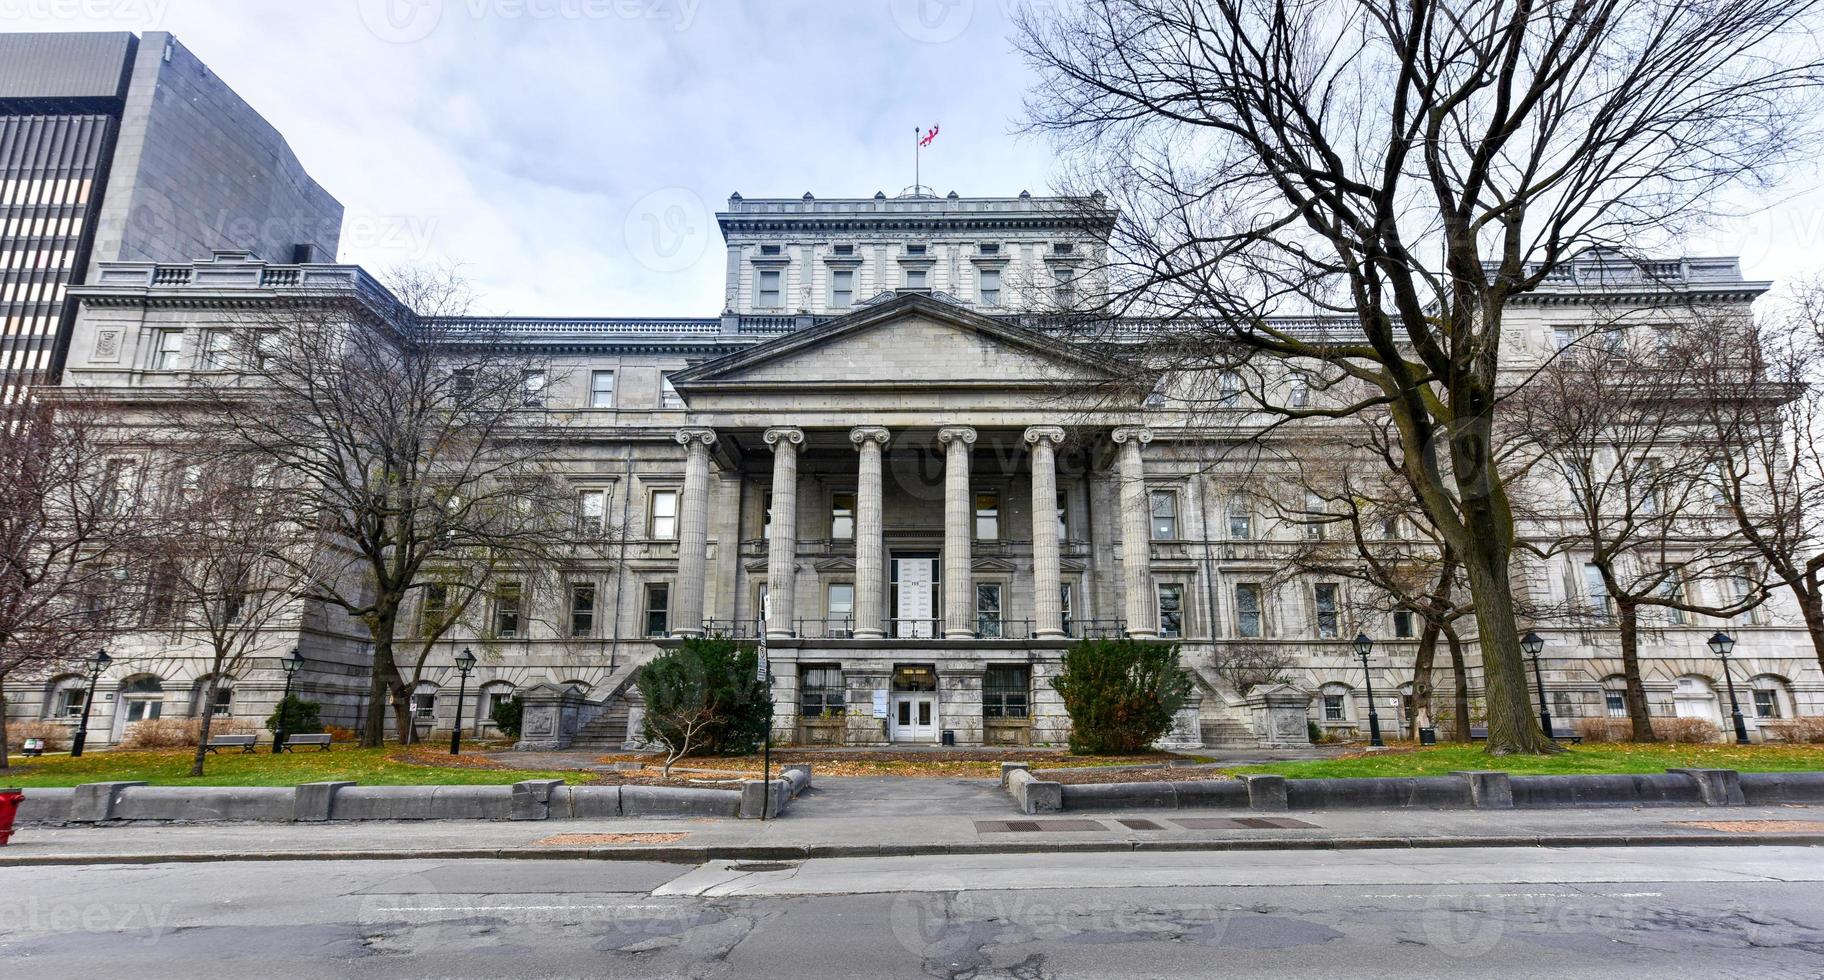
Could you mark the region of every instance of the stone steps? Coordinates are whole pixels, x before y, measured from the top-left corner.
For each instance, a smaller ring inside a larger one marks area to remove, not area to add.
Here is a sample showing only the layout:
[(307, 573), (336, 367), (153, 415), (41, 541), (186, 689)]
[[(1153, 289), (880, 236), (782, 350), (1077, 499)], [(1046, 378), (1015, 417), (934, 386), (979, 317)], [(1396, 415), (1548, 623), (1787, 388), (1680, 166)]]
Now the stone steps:
[(617, 695), (607, 709), (582, 727), (571, 744), (571, 748), (577, 750), (612, 752), (620, 751), (627, 737), (630, 717), (630, 708), (625, 698)]
[(1258, 739), (1250, 726), (1234, 718), (1206, 719), (1201, 722), (1201, 736), (1204, 748), (1251, 748), (1258, 747)]

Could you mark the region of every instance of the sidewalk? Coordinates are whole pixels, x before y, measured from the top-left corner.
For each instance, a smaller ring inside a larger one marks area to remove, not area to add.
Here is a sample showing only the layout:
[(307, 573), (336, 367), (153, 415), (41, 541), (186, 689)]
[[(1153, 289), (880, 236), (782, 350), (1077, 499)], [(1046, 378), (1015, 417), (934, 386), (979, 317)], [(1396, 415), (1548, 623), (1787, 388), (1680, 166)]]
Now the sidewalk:
[(874, 780), (828, 780), (795, 802), (786, 817), (771, 821), (692, 819), (386, 822), (279, 824), (140, 825), (20, 829), (0, 855), (0, 865), (276, 860), (448, 859), (485, 858), (648, 860), (699, 863), (714, 860), (785, 860), (824, 857), (1075, 851), (1221, 850), (1741, 844), (1824, 845), (1824, 807), (1593, 808), (1537, 810), (1334, 810), (1269, 814), (1248, 810), (1144, 810), (1023, 818), (1004, 797), (960, 781), (925, 781), (931, 791), (923, 800), (899, 799), (894, 806), (875, 806), (887, 787)]

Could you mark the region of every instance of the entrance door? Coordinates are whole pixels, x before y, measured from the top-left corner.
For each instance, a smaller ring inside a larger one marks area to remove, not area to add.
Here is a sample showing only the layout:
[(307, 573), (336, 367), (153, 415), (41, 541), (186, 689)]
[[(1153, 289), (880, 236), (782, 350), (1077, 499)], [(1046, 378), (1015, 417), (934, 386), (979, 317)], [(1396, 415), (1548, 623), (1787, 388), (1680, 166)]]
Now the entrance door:
[(890, 707), (890, 739), (895, 742), (936, 742), (937, 736), (936, 695), (931, 693), (894, 693)]
[(936, 636), (936, 598), (938, 561), (936, 557), (925, 555), (895, 556), (893, 560), (893, 603), (894, 637), (931, 638)]

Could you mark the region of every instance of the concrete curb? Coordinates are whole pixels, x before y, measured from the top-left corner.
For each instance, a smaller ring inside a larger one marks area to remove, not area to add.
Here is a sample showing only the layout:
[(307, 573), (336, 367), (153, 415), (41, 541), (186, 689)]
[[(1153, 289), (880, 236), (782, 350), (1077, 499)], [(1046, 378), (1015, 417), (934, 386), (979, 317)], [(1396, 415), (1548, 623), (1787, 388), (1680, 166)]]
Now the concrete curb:
[(1776, 833), (1745, 835), (1694, 833), (1690, 834), (1469, 836), (1441, 837), (1232, 838), (1215, 840), (999, 841), (916, 844), (818, 845), (667, 845), (584, 848), (535, 847), (317, 850), (304, 852), (223, 853), (219, 852), (138, 853), (103, 855), (57, 854), (12, 856), (0, 851), (0, 867), (233, 862), (463, 860), (568, 860), (633, 861), (690, 864), (727, 860), (785, 861), (834, 858), (1049, 853), (1115, 853), (1149, 851), (1260, 851), (1548, 847), (1742, 846), (1824, 846), (1824, 833)]

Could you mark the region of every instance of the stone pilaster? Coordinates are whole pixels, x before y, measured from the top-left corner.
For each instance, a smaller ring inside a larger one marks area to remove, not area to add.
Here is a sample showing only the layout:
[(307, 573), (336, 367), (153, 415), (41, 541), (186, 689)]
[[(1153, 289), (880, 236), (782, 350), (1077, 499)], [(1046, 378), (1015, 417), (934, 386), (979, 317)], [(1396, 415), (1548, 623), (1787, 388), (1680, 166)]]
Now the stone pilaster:
[(1152, 578), (1150, 570), (1150, 516), (1141, 449), (1154, 437), (1149, 429), (1142, 427), (1124, 427), (1113, 430), (1112, 439), (1118, 445), (1119, 492), (1124, 578), (1124, 613), (1128, 636), (1138, 638), (1157, 637), (1156, 609), (1152, 592)]
[(884, 636), (884, 562), (882, 484), (882, 454), (890, 438), (889, 430), (879, 427), (856, 427), (850, 431), (850, 438), (860, 452), (856, 500), (855, 545), (855, 636), (862, 638), (878, 638)]
[(789, 638), (795, 630), (794, 605), (796, 571), (797, 453), (805, 438), (802, 430), (794, 427), (778, 427), (765, 430), (763, 439), (774, 450), (774, 470), (772, 486), (771, 520), (768, 537), (768, 611), (766, 629), (768, 638)]
[(713, 430), (705, 428), (683, 428), (674, 433), (676, 440), (687, 448), (687, 456), (679, 510), (678, 533), (679, 554), (677, 587), (673, 613), (673, 636), (702, 636), (707, 553), (709, 483), (709, 452), (717, 437)]
[(1065, 437), (1064, 429), (1054, 426), (1034, 426), (1025, 430), (1024, 439), (1031, 447), (1032, 532), (1035, 636), (1039, 638), (1058, 638), (1064, 636), (1060, 590), (1061, 564), (1058, 528), (1055, 452)]
[(973, 527), (973, 499), (970, 470), (971, 451), (978, 434), (972, 427), (944, 427), (938, 431), (939, 442), (946, 447), (945, 476), (945, 518), (942, 559), (945, 638), (973, 638), (975, 634), (972, 564)]

